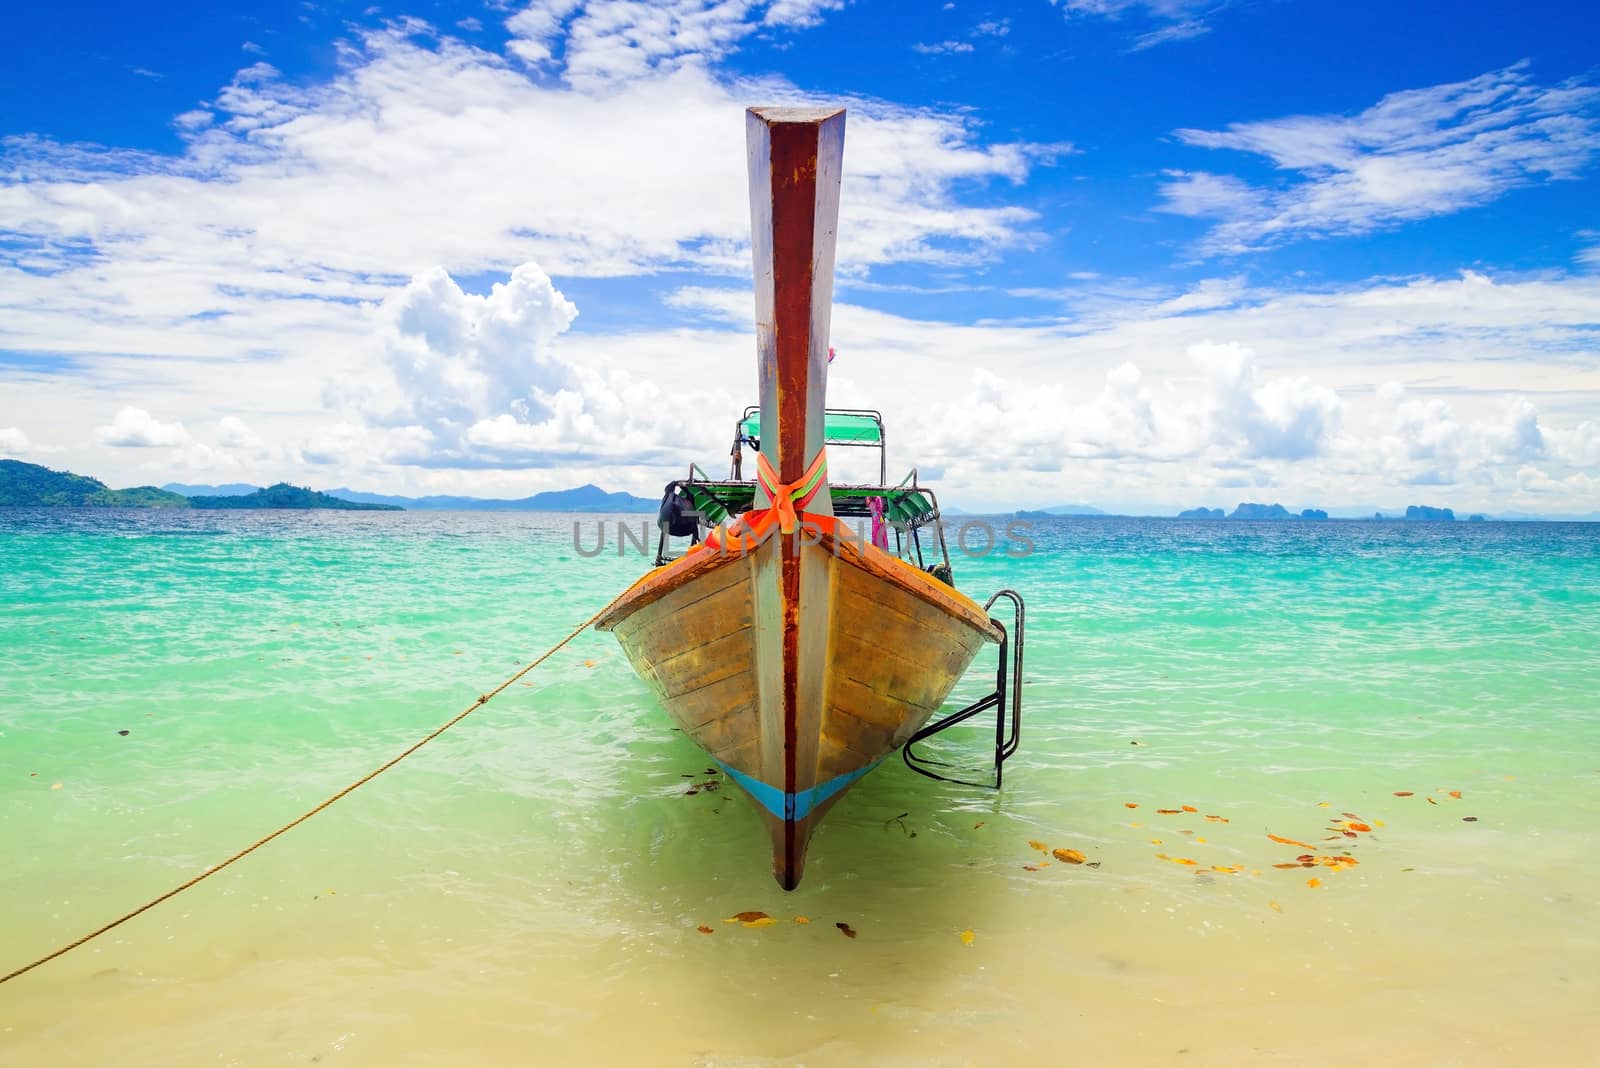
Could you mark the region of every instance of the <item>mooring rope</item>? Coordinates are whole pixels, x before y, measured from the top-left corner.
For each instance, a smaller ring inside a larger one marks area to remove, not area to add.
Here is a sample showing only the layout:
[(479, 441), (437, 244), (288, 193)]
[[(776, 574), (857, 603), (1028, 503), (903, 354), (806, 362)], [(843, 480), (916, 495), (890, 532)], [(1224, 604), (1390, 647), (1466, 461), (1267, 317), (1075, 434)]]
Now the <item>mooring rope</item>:
[(183, 883), (91, 932), (1, 977), (0, 984), (10, 981), (95, 939), (219, 872), (315, 815), (391, 768), (439, 736), (515, 683), (573, 640), (610, 608), (614, 601), (590, 617), (544, 653), (521, 668), (495, 688), (479, 696), (474, 702), (448, 721), (385, 763), (339, 791), (296, 818)]

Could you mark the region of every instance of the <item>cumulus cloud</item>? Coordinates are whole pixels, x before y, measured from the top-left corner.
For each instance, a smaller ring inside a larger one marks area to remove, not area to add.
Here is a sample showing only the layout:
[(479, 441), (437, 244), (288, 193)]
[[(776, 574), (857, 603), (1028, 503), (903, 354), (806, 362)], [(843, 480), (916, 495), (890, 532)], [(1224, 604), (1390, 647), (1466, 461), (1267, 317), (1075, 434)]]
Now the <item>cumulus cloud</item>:
[(1189, 357), (1204, 371), (1209, 389), (1210, 438), (1219, 443), (1237, 446), (1244, 457), (1296, 460), (1316, 455), (1340, 417), (1340, 401), (1334, 393), (1304, 377), (1278, 379), (1259, 385), (1253, 351), (1235, 343), (1217, 344), (1206, 342), (1188, 348)]
[(1600, 127), (1594, 118), (1600, 91), (1574, 81), (1541, 87), (1520, 63), (1464, 81), (1389, 94), (1359, 115), (1301, 116), (1233, 124), (1220, 131), (1180, 129), (1175, 134), (1190, 146), (1243, 152), (1267, 158), (1286, 178), (1272, 185), (1256, 185), (1231, 176), (1202, 172), (1174, 172), (1162, 188), (1162, 211), (1218, 220), (1200, 246), (1208, 254), (1236, 253), (1308, 237), (1358, 234), (1485, 204), (1516, 188), (1538, 182), (1576, 178), (1600, 151)]
[(29, 452), (30, 446), (28, 437), (21, 429), (14, 427), (0, 428), (0, 454), (15, 456), (25, 455)]
[(216, 433), (218, 444), (227, 449), (259, 449), (262, 445), (262, 441), (251, 429), (245, 421), (236, 416), (224, 416), (218, 421)]
[[(526, 262), (483, 295), (466, 293), (446, 271), (436, 268), (419, 274), (383, 306), (379, 342), (385, 374), (377, 388), (334, 384), (330, 390), (361, 418), (323, 430), (300, 448), (310, 462), (332, 464), (361, 457), (433, 467), (535, 468), (580, 461), (615, 461), (633, 464), (667, 460), (687, 434), (682, 412), (708, 410), (706, 394), (668, 388), (609, 367), (602, 357), (585, 363), (562, 357), (555, 342), (573, 323), (579, 312), (538, 265)], [(731, 411), (733, 400), (716, 392), (712, 399)], [(688, 434), (698, 436), (704, 428), (697, 419)]]
[(140, 408), (128, 406), (121, 409), (109, 425), (97, 427), (95, 433), (100, 444), (117, 447), (168, 447), (185, 445), (192, 439), (181, 423), (162, 423)]
[(1009, 380), (983, 370), (973, 373), (971, 403), (941, 406), (934, 421), (948, 436), (947, 462), (957, 462), (960, 455), (1004, 453), (1005, 462), (1033, 470), (1058, 470), (1072, 460), (1138, 459), (1167, 462), (1206, 455), (1212, 463), (1234, 460), (1304, 460), (1322, 453), (1341, 416), (1342, 404), (1332, 391), (1304, 377), (1259, 379), (1254, 353), (1240, 345), (1205, 342), (1189, 346), (1186, 354), (1195, 373), (1170, 375), (1153, 385), (1131, 361), (1110, 368), (1097, 395), (1077, 403), (1062, 387)]

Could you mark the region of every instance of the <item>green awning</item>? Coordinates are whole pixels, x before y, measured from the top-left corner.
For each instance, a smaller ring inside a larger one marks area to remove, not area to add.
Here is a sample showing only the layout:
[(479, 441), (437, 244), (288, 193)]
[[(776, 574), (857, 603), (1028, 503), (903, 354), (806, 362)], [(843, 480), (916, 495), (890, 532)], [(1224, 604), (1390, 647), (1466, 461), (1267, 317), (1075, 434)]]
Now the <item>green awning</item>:
[[(882, 443), (882, 427), (878, 420), (871, 416), (828, 412), (825, 417), (825, 443), (878, 445)], [(756, 413), (741, 422), (739, 430), (740, 435), (760, 439), (760, 414)]]

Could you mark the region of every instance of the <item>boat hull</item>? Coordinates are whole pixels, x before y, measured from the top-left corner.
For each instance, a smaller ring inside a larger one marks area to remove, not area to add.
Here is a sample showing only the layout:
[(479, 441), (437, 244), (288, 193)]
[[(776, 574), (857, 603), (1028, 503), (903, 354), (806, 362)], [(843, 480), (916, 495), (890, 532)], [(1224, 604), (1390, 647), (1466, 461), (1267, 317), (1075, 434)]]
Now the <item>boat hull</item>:
[(857, 781), (931, 719), (985, 642), (1000, 640), (1000, 631), (971, 599), (885, 552), (825, 534), (775, 536), (745, 554), (703, 549), (647, 576), (614, 605), (596, 624), (614, 632), (627, 657), (677, 723), (757, 805), (772, 836), (775, 878), (787, 890), (801, 879), (811, 833), (827, 810)]

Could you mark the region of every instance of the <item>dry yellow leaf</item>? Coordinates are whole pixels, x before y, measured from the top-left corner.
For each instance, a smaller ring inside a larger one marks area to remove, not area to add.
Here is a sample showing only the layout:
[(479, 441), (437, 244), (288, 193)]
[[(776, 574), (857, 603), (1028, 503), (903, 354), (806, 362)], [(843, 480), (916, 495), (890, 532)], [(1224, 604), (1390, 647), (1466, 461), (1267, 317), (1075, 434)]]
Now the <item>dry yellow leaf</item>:
[(1269, 906), (1273, 911), (1282, 912), (1282, 906), (1275, 900), (1269, 902)]
[(961, 941), (966, 945), (972, 945), (975, 939), (975, 933), (970, 929), (965, 929), (960, 934)]
[(1311, 888), (1318, 888), (1321, 884), (1321, 879), (1314, 877), (1307, 880), (1307, 886)]
[(1085, 862), (1085, 855), (1079, 851), (1072, 849), (1058, 848), (1052, 851), (1052, 855), (1058, 860), (1064, 863), (1077, 864), (1081, 864)]
[(780, 921), (770, 916), (763, 916), (760, 918), (745, 922), (741, 925), (747, 928), (761, 928), (775, 925)]
[(796, 924), (809, 924), (810, 922), (809, 918), (803, 915), (799, 915), (794, 918), (793, 922)]
[(743, 911), (731, 917), (726, 918), (721, 922), (730, 923), (749, 923), (762, 918), (767, 918), (768, 914), (760, 911)]
[(1041, 852), (1049, 853), (1050, 847), (1044, 843), (1037, 840), (1029, 840), (1028, 845), (1032, 848)]

